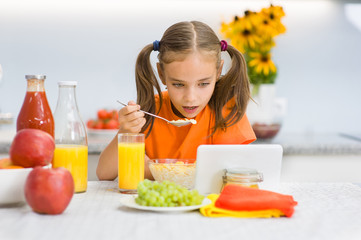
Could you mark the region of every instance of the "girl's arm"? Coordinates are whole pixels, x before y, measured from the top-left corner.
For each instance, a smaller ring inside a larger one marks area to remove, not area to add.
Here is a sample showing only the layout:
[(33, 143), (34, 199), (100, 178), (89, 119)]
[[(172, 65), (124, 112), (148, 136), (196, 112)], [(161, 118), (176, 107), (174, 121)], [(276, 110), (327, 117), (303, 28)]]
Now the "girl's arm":
[(118, 173), (118, 153), (117, 155), (118, 149), (118, 137), (117, 134), (101, 153), (96, 171), (96, 174), (99, 180), (113, 180), (117, 177)]
[[(116, 135), (112, 140), (108, 146), (103, 150), (100, 156), (96, 172), (97, 176), (99, 180), (113, 180), (117, 177), (118, 171), (118, 136)], [(144, 125), (146, 121), (144, 117), (144, 113), (138, 111), (141, 107), (131, 100), (126, 107), (120, 109), (119, 114), (119, 118), (120, 128), (118, 133), (139, 133)], [(148, 166), (148, 164), (145, 165)]]

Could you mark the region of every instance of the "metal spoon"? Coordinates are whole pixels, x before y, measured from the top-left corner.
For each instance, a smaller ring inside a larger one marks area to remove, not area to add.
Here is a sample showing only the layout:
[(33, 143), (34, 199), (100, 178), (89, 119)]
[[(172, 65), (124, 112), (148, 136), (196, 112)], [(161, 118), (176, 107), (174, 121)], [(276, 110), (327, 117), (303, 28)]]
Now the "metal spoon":
[[(157, 115), (150, 113), (147, 112), (142, 110), (138, 110), (140, 111), (151, 116), (158, 118), (167, 122), (168, 123), (173, 125), (179, 127), (185, 126), (192, 123), (194, 124), (197, 123), (194, 121), (196, 120), (187, 120), (189, 119), (177, 121), (173, 120), (171, 121)], [(118, 100), (117, 101), (117, 102), (124, 106), (128, 106), (127, 105), (123, 103)], [(192, 122), (195, 122), (196, 123), (194, 123)]]

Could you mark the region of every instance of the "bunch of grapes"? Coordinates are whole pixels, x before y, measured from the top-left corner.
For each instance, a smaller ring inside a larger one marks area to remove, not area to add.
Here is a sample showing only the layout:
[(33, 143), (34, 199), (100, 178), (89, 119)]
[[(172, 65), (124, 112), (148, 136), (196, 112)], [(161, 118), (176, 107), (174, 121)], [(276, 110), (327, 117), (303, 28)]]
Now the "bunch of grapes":
[(135, 200), (137, 204), (144, 206), (167, 207), (188, 206), (199, 205), (203, 202), (204, 196), (200, 195), (197, 190), (189, 190), (179, 185), (169, 181), (158, 182), (154, 181), (154, 182), (146, 179), (138, 184), (137, 188), (138, 196)]

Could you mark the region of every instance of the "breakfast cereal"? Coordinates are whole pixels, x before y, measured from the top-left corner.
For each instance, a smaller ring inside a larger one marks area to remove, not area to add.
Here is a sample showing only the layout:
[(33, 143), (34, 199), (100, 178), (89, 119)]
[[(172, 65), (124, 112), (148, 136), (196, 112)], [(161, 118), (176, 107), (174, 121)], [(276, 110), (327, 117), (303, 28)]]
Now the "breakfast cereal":
[(195, 170), (195, 164), (186, 164), (182, 161), (178, 161), (178, 162), (171, 164), (150, 164), (149, 167), (152, 174), (155, 180), (161, 182), (166, 180), (174, 182), (191, 190), (194, 186)]

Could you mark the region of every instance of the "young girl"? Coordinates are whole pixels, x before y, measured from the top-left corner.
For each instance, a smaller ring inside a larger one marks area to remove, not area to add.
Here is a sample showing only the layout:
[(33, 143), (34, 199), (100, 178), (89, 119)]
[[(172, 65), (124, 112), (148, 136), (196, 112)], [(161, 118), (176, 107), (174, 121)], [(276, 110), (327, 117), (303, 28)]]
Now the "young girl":
[[(135, 133), (144, 132), (146, 136), (145, 145), (146, 150), (145, 173), (145, 178), (151, 178), (147, 163), (149, 159), (160, 158), (196, 158), (197, 147), (202, 144), (247, 144), (253, 142), (256, 138), (245, 114), (247, 104), (250, 98), (249, 81), (247, 75), (246, 63), (241, 53), (225, 41), (220, 41), (212, 29), (204, 23), (193, 21), (191, 22), (182, 22), (175, 24), (166, 30), (161, 40), (145, 46), (138, 56), (136, 66), (137, 104), (131, 100), (127, 106), (119, 111), (120, 133)], [(116, 136), (101, 154), (97, 168), (97, 175), (100, 180), (110, 180), (117, 177), (117, 138)], [(156, 114), (169, 120), (190, 119), (195, 119), (198, 123), (180, 127), (176, 127), (162, 120), (143, 114), (139, 109)], [(159, 51), (157, 67), (159, 78), (166, 87), (167, 91), (162, 92), (150, 62), (150, 54), (154, 51)], [(221, 51), (227, 51), (231, 58), (232, 63), (227, 73), (221, 77), (223, 62), (221, 58)]]

